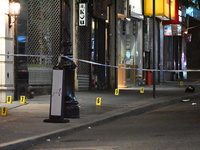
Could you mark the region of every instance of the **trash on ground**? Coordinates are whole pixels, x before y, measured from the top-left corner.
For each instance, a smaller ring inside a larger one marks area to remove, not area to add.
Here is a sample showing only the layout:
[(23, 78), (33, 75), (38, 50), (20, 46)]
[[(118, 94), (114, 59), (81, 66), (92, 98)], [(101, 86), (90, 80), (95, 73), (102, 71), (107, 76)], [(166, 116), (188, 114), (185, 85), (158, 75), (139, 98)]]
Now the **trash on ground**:
[(189, 99), (185, 99), (181, 101), (186, 102), (190, 101), (190, 99)]

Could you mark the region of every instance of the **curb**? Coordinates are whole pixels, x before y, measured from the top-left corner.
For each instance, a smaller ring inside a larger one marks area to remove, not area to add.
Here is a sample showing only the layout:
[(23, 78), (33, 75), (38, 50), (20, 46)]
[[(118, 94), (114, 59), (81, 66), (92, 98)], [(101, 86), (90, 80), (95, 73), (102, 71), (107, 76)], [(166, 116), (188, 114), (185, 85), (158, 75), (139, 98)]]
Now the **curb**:
[(29, 148), (34, 145), (37, 144), (42, 143), (48, 139), (56, 139), (56, 137), (60, 137), (60, 136), (68, 134), (87, 128), (91, 126), (96, 126), (107, 122), (113, 120), (126, 116), (131, 115), (137, 115), (159, 108), (163, 107), (179, 102), (184, 99), (193, 98), (194, 98), (200, 95), (200, 93), (196, 93), (188, 96), (184, 96), (170, 99), (171, 100), (166, 100), (153, 103), (142, 106), (135, 108), (127, 110), (127, 108), (121, 109), (121, 108), (114, 110), (110, 112), (104, 113), (108, 115), (106, 115), (102, 116), (96, 120), (88, 122), (87, 123), (76, 126), (69, 129), (63, 129), (54, 131), (50, 133), (43, 134), (36, 136), (31, 137), (24, 139), (22, 139), (11, 142), (0, 144), (0, 149), (7, 150), (21, 149), (21, 150)]

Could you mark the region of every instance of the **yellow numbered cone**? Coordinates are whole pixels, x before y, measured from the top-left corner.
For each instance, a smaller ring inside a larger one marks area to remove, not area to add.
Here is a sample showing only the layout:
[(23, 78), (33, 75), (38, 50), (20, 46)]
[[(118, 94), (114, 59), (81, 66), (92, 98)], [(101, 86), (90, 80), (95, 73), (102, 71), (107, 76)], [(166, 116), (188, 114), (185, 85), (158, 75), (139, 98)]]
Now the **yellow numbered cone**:
[(119, 95), (119, 89), (115, 89), (115, 95)]
[(141, 87), (140, 89), (140, 93), (144, 93), (144, 87)]
[(7, 116), (7, 114), (8, 108), (6, 107), (2, 107), (1, 110), (1, 115), (3, 116)]
[(102, 105), (102, 98), (101, 97), (97, 97), (96, 100), (96, 105), (98, 106)]
[(26, 97), (24, 96), (20, 96), (20, 104), (25, 104), (26, 102)]
[(7, 96), (7, 100), (5, 101), (9, 104), (12, 104), (12, 96)]
[(182, 81), (180, 81), (180, 86), (183, 86), (184, 84), (184, 82)]

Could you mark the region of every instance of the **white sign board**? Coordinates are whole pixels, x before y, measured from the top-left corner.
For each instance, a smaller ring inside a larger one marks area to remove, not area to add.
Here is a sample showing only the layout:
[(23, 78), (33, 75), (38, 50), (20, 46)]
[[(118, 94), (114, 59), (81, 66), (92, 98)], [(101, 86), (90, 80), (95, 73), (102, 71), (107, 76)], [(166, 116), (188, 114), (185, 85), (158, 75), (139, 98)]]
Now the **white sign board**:
[(144, 19), (143, 12), (142, 10), (143, 4), (142, 0), (136, 0), (138, 1), (134, 0), (129, 0), (130, 9), (131, 13), (131, 16), (139, 19)]
[(53, 70), (53, 78), (52, 87), (51, 108), (51, 113), (49, 113), (53, 116), (61, 116), (62, 102), (62, 86), (63, 82), (62, 84), (63, 80), (63, 70)]
[(79, 3), (79, 26), (86, 26), (87, 24), (87, 3)]

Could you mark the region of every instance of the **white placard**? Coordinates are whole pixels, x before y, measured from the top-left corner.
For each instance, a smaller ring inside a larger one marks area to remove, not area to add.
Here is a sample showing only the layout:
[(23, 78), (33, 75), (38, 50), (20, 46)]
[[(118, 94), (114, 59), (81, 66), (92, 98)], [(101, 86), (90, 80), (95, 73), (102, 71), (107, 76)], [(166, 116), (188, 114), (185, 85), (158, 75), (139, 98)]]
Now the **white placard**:
[(79, 26), (86, 26), (87, 24), (87, 3), (79, 3)]
[(54, 116), (61, 116), (62, 102), (62, 86), (63, 82), (62, 84), (63, 80), (63, 70), (53, 70), (53, 78), (52, 87), (51, 108), (51, 115)]

